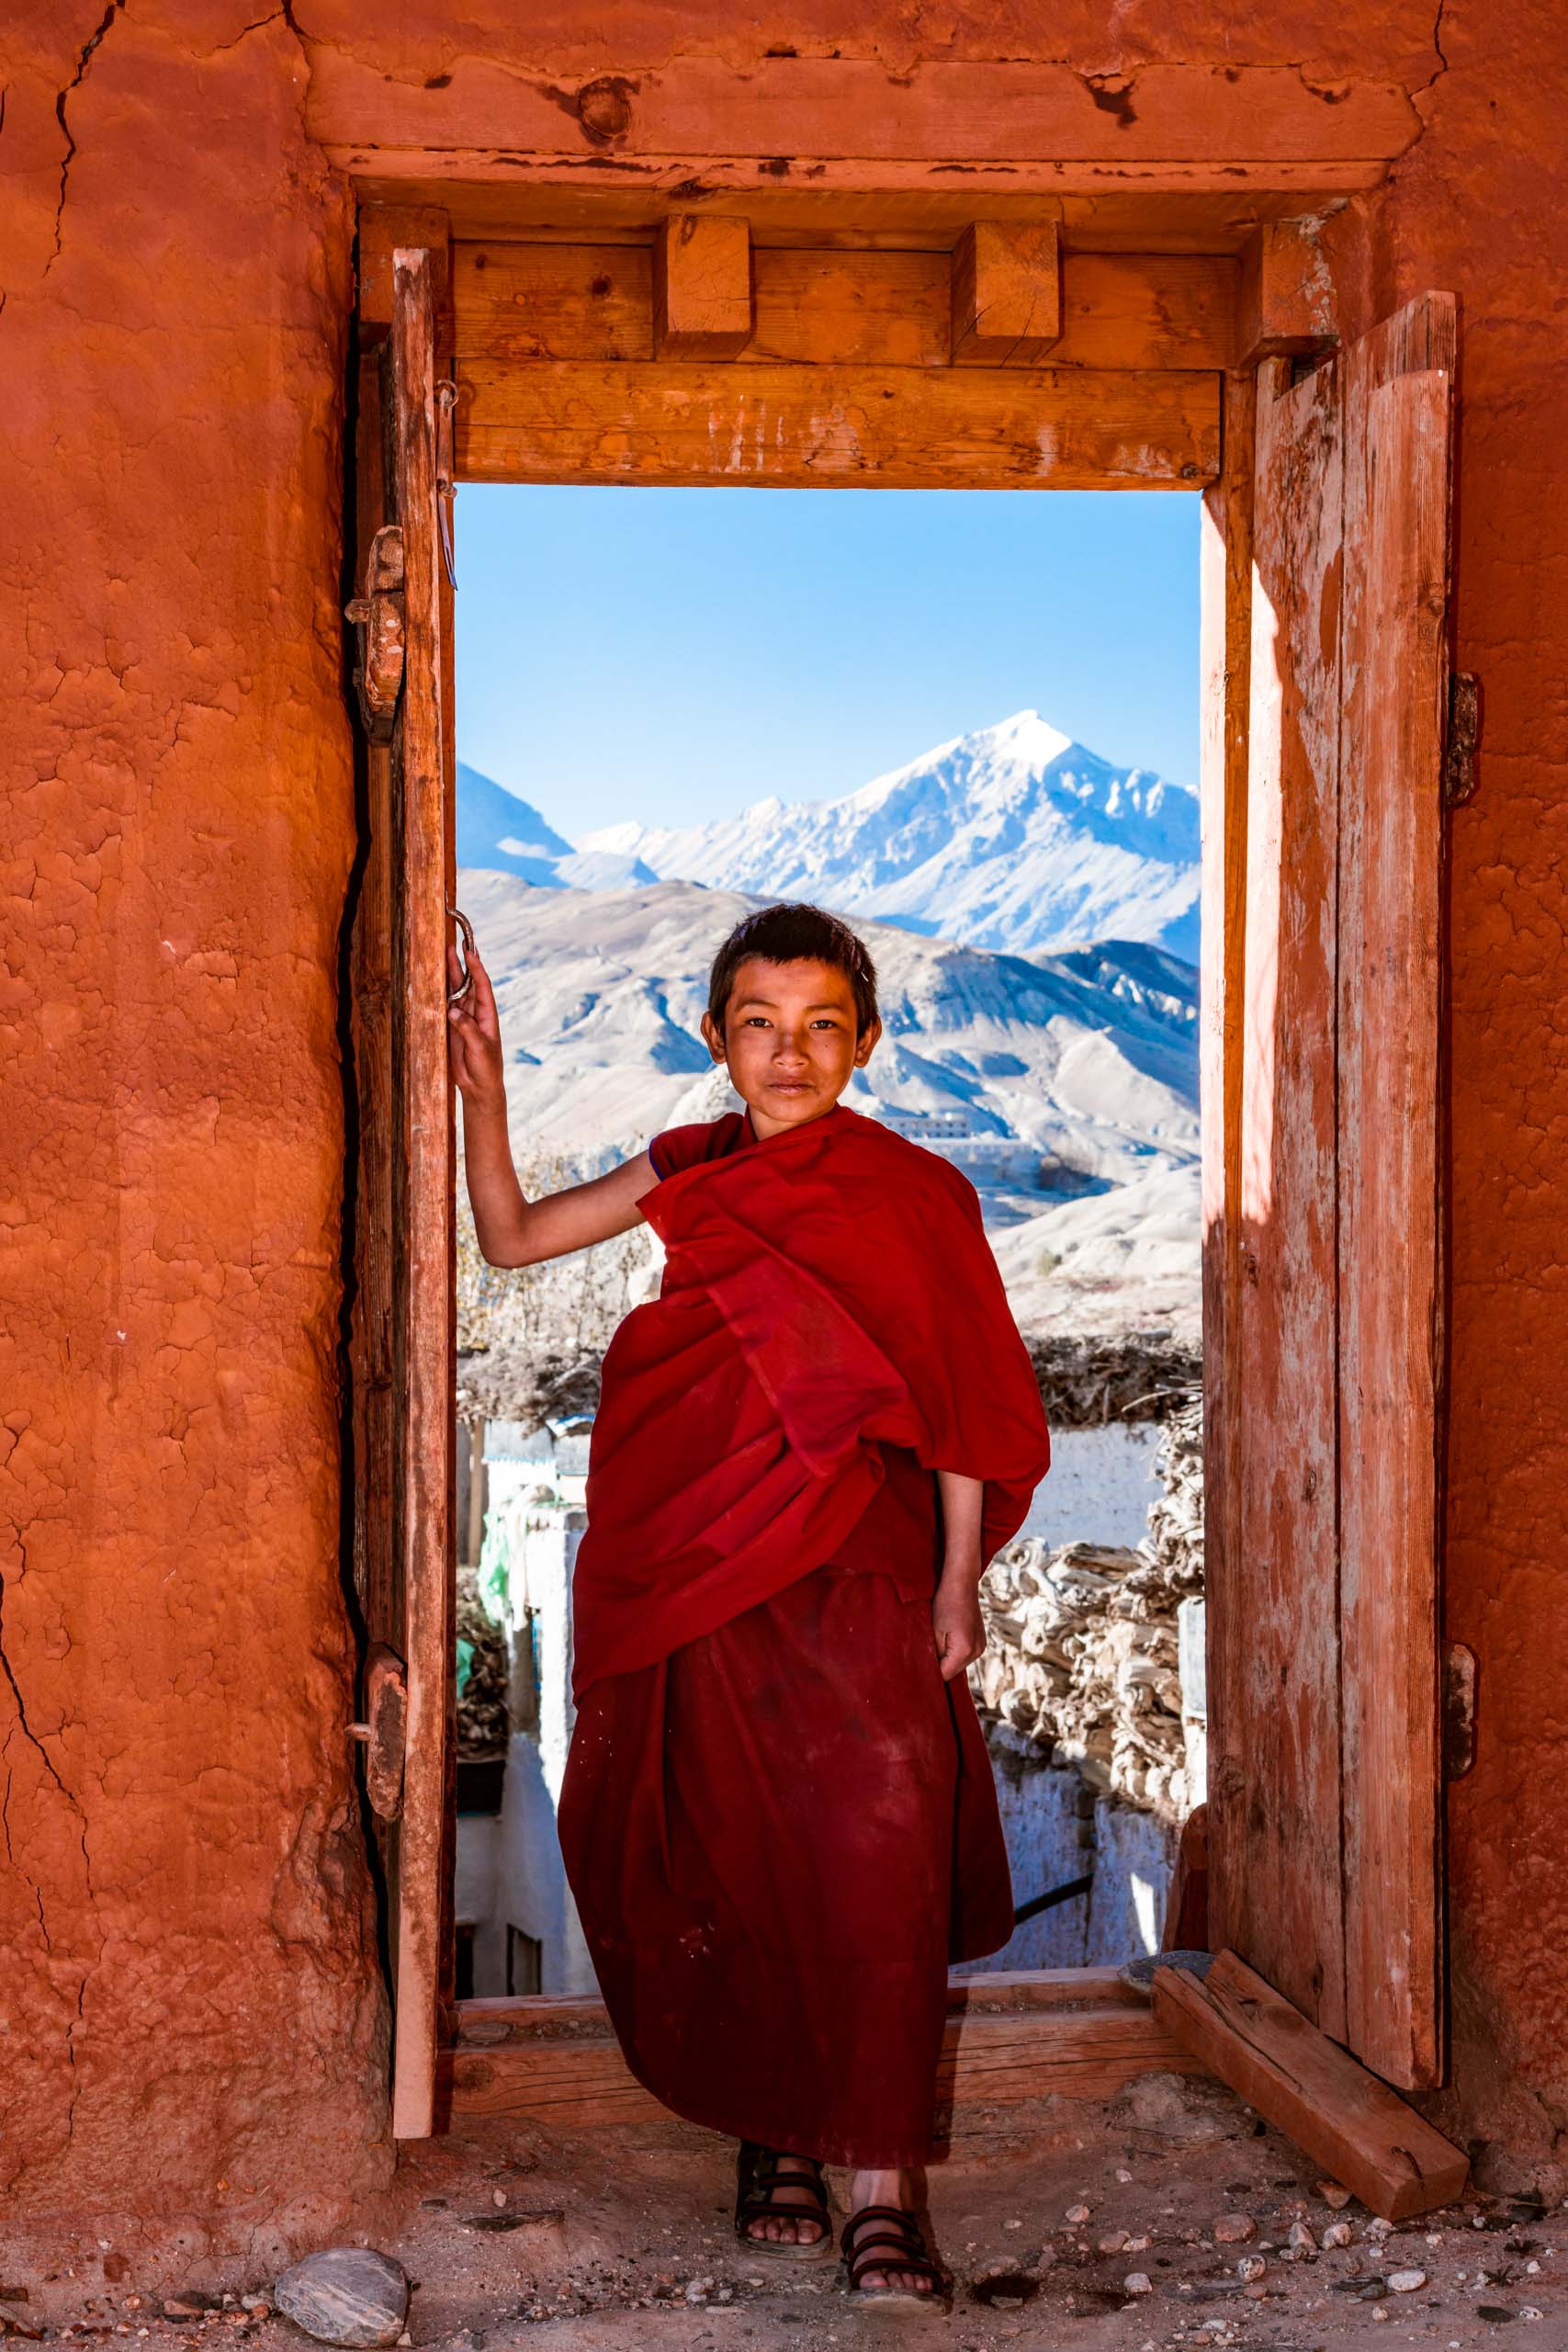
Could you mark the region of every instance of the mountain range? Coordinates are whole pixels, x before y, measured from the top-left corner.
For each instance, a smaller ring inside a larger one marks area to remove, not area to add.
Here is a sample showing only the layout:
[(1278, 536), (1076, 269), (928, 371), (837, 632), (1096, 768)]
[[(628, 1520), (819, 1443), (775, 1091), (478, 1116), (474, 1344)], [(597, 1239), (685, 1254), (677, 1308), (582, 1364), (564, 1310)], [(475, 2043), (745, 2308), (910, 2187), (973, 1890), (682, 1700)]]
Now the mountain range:
[(625, 823), (590, 833), (574, 848), (525, 802), (470, 768), (459, 769), (458, 863), (506, 872), (545, 888), (615, 888), (675, 878), (762, 897), (811, 897), (846, 914), (875, 917), (922, 936), (959, 939), (971, 945), (1030, 956), (1109, 939), (1145, 944), (1197, 960), (1199, 817), (1196, 793), (1142, 769), (1115, 766), (1029, 711), (953, 741), (842, 797), (827, 801), (763, 799), (731, 818), (679, 829)]
[[(1016, 1312), (1027, 1331), (1116, 1329), (1156, 1322), (1190, 1333), (1197, 1319), (1196, 974), (1186, 962), (1146, 942), (1115, 942), (1024, 959), (860, 920), (879, 970), (885, 1035), (845, 1101), (957, 1162), (977, 1184)], [(507, 1065), (511, 1136), (519, 1166), (550, 1186), (635, 1150), (663, 1126), (713, 1117), (734, 1104), (724, 1071), (714, 1068), (697, 1033), (712, 956), (726, 933), (757, 899), (678, 879), (589, 891), (555, 881), (542, 887), (493, 869), (462, 871), (458, 889), (497, 992)], [(547, 855), (547, 841), (514, 834)]]

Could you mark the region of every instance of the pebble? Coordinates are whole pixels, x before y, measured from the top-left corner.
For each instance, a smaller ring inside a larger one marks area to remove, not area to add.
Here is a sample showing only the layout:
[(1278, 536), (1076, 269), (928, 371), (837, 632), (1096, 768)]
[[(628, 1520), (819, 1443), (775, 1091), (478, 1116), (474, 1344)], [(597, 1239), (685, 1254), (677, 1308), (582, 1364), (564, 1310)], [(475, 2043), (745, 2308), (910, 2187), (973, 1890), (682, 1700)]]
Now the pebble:
[(1317, 2242), (1310, 2226), (1303, 2221), (1298, 2220), (1291, 2227), (1287, 2243), (1293, 2255), (1299, 2257), (1303, 2257), (1317, 2251)]
[(1367, 2224), (1367, 2234), (1369, 2238), (1381, 2242), (1386, 2239), (1392, 2233), (1393, 2224), (1382, 2217), (1375, 2217)]
[(1315, 2184), (1316, 2194), (1336, 2210), (1341, 2210), (1351, 2201), (1351, 2192), (1337, 2182), (1328, 2179), (1322, 2179)]
[(1145, 2234), (1127, 2236), (1122, 2250), (1126, 2252), (1144, 2252), (1148, 2250), (1152, 2242), (1150, 2237)]
[(1391, 2291), (1403, 2294), (1416, 2291), (1427, 2284), (1427, 2273), (1415, 2267), (1392, 2271), (1388, 2276), (1387, 2284)]
[(1520, 2306), (1519, 2314), (1520, 2318), (1527, 2321), (1536, 2321), (1543, 2318), (1543, 2313), (1540, 2309), (1529, 2305)]
[(1239, 2244), (1250, 2241), (1257, 2235), (1257, 2224), (1250, 2216), (1241, 2213), (1229, 2213), (1221, 2216), (1213, 2225), (1213, 2235), (1215, 2242), (1221, 2244)]
[(1236, 2275), (1245, 2284), (1259, 2280), (1265, 2276), (1267, 2265), (1261, 2256), (1257, 2255), (1248, 2255), (1241, 2257), (1235, 2266)]
[(1126, 2245), (1128, 2234), (1125, 2231), (1116, 2230), (1099, 2239), (1098, 2251), (1102, 2255), (1111, 2255), (1122, 2251)]
[(1320, 2243), (1324, 2248), (1340, 2248), (1353, 2242), (1353, 2231), (1350, 2223), (1341, 2221), (1330, 2224), (1324, 2230)]
[(1152, 2292), (1152, 2281), (1146, 2273), (1139, 2271), (1134, 2271), (1126, 2275), (1122, 2282), (1125, 2292), (1134, 2295), (1143, 2295)]
[(1130, 2184), (1134, 2177), (1130, 2171), (1123, 2168), (1117, 2168), (1115, 2174), (1116, 2180), (1122, 2184)]
[(1086, 2204), (1077, 2204), (1067, 2210), (1065, 2218), (1066, 2223), (1077, 2226), (1088, 2222), (1090, 2217), (1090, 2209)]
[(342, 2245), (310, 2256), (281, 2274), (276, 2282), (275, 2301), (284, 2314), (319, 2341), (353, 2347), (393, 2346), (406, 2324), (410, 2295), (409, 2278), (398, 2262), (374, 2249)]
[(493, 2205), (498, 2209), (504, 2208), (507, 2201), (506, 2191), (497, 2188), (491, 2192)]
[(1260, 2301), (1266, 2298), (1270, 2291), (1265, 2283), (1252, 2282), (1243, 2288), (1243, 2294), (1248, 2300)]
[(1373, 2321), (1379, 2323), (1386, 2323), (1390, 2316), (1388, 2312), (1382, 2305), (1378, 2305), (1373, 2308), (1371, 2316)]

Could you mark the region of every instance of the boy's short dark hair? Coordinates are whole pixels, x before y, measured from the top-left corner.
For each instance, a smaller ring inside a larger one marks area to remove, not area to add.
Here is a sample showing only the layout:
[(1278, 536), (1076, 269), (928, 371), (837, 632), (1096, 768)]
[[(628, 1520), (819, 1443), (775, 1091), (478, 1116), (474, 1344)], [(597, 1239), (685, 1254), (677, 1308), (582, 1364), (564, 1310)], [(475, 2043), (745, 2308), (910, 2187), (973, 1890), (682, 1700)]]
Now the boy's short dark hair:
[(761, 909), (738, 923), (719, 949), (711, 969), (708, 1005), (710, 1018), (722, 1029), (735, 977), (741, 963), (751, 956), (779, 964), (806, 960), (818, 961), (843, 974), (851, 984), (856, 1012), (857, 1035), (863, 1035), (878, 1017), (875, 966), (863, 942), (847, 924), (825, 910), (807, 902), (781, 902)]

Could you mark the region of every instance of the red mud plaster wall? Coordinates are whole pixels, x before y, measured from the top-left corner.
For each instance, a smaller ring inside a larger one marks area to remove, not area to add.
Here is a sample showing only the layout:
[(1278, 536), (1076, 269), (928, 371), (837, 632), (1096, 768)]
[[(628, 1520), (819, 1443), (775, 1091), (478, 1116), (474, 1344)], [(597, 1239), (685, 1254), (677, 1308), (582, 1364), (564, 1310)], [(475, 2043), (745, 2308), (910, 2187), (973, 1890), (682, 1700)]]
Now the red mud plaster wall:
[(8, 1069), (0, 1507), (8, 1521), (0, 1631), (0, 2178), (12, 2246), (29, 2228), (133, 2244), (146, 2222), (190, 2222), (181, 2257), (233, 2247), (264, 2267), (286, 2241), (308, 2239), (385, 2174), (384, 2020), (347, 1745), (351, 1661), (337, 1564), (335, 1365), (343, 1138), (333, 974), (354, 818), (335, 605), (342, 368), (352, 220), (300, 129), (302, 57), (284, 19), (228, 4), (172, 13), (87, 4), (33, 13), (35, 52), (12, 62), (0, 161), (16, 176), (3, 318), (12, 593), (4, 602), (6, 967), (0, 976), (0, 1051)]
[[(390, 29), (344, 0), (254, 17), (235, 0), (96, 0), (57, 10), (34, 0), (9, 72), (0, 156), (17, 191), (1, 330), (17, 595), (4, 605), (6, 887), (17, 944), (0, 976), (0, 1044), (17, 1080), (6, 1133), (19, 1176), (4, 1208), (10, 1364), (0, 1402), (0, 1500), (21, 1533), (1, 1556), (0, 1787), (0, 2177), (15, 2221), (119, 2239), (184, 2218), (217, 2249), (307, 2243), (385, 2176), (383, 2017), (344, 1737), (353, 1669), (337, 1577), (336, 1317), (342, 1137), (333, 973), (353, 834), (348, 741), (339, 685), (337, 413), (349, 287), (349, 209), (300, 127), (308, 85), (462, 89), (470, 75), (630, 74), (694, 53), (744, 68), (768, 51), (879, 62), (889, 106), (942, 145), (927, 63), (1030, 56), (1047, 46), (1029, 6), (731, 5), (407, 5)], [(1048, 40), (1120, 119), (1145, 106), (1150, 66), (1291, 67), (1331, 106), (1348, 78), (1410, 90), (1428, 129), (1394, 174), (1395, 259), (1372, 261), (1363, 205), (1327, 232), (1358, 324), (1428, 285), (1455, 287), (1466, 307), (1460, 650), (1488, 689), (1482, 796), (1454, 824), (1455, 1318), (1449, 1630), (1482, 1657), (1481, 1756), (1453, 1803), (1457, 2128), (1509, 2138), (1517, 2167), (1548, 2151), (1567, 2110), (1559, 1781), (1555, 1681), (1568, 1608), (1554, 1571), (1568, 1445), (1558, 1171), (1568, 1113), (1559, 1008), (1564, 855), (1564, 558), (1551, 537), (1568, 471), (1562, 204), (1550, 185), (1563, 74), (1552, 10), (1516, 0), (1257, 8), (1253, 0), (1137, 0), (1109, 24), (1100, 0), (1071, 0)]]
[(1476, 1763), (1449, 1802), (1454, 2087), (1437, 2110), (1459, 2138), (1482, 2137), (1481, 2177), (1533, 2176), (1560, 2195), (1568, 2191), (1568, 1842), (1563, 1827), (1568, 1596), (1563, 1530), (1568, 1510), (1568, 186), (1561, 167), (1561, 119), (1568, 76), (1560, 9), (1448, 0), (1436, 78), (1417, 101), (1428, 129), (1395, 169), (1384, 212), (1393, 249), (1358, 254), (1351, 311), (1369, 320), (1427, 287), (1455, 288), (1462, 300), (1457, 559), (1457, 662), (1482, 677), (1484, 705), (1479, 793), (1451, 818), (1451, 1361), (1446, 1631), (1479, 1658)]

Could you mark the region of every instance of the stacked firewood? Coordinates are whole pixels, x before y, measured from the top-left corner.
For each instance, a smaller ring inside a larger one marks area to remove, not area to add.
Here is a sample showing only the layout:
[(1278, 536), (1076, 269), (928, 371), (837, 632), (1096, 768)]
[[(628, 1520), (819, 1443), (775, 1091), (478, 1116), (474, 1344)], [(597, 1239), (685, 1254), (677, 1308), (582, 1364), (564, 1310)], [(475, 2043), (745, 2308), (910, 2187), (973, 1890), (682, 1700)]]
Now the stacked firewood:
[(1191, 1804), (1178, 1665), (1177, 1607), (1202, 1585), (1201, 1408), (1195, 1399), (1168, 1422), (1157, 1460), (1167, 1490), (1150, 1511), (1150, 1535), (1137, 1550), (1079, 1542), (1051, 1551), (1036, 1538), (1021, 1538), (994, 1562), (983, 1591), (991, 1643), (971, 1675), (981, 1710), (1037, 1739), (1060, 1765), (1076, 1765), (1090, 1786), (1179, 1820)]
[(484, 1609), (477, 1589), (477, 1572), (470, 1567), (457, 1570), (456, 1630), (459, 1644), (460, 1683), (457, 1709), (458, 1754), (464, 1758), (493, 1757), (506, 1753), (509, 1728), (508, 1714), (509, 1662), (504, 1634)]

